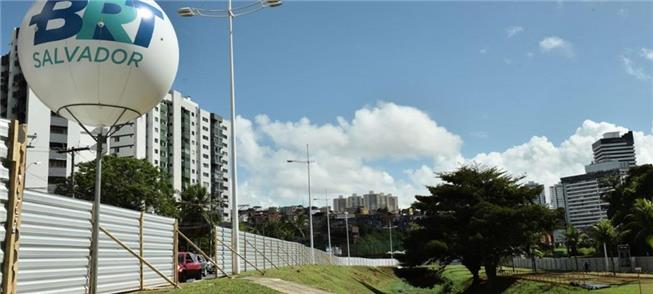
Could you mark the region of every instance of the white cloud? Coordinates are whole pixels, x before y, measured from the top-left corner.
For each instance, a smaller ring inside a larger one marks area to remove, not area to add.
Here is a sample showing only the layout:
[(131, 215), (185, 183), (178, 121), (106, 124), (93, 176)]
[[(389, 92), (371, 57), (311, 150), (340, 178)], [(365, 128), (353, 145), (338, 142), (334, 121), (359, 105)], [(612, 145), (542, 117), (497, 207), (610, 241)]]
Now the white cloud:
[(556, 36), (551, 36), (543, 39), (539, 42), (539, 46), (542, 53), (556, 53), (561, 55), (565, 57), (571, 58), (575, 56), (574, 48), (571, 42), (568, 41)]
[(640, 52), (640, 56), (648, 60), (653, 61), (653, 49), (645, 48), (641, 48)]
[(632, 59), (622, 54), (621, 58), (623, 65), (624, 69), (628, 75), (630, 75), (640, 80), (644, 80), (647, 81), (652, 79), (651, 75), (645, 71), (642, 67), (638, 66)]
[(532, 52), (527, 52), (527, 54), (526, 54), (529, 58), (533, 58), (534, 57), (534, 53)]
[(506, 65), (508, 65), (512, 64), (512, 60), (508, 58), (504, 58), (503, 61)]
[(523, 32), (524, 30), (524, 28), (520, 26), (513, 26), (506, 29), (507, 38), (511, 38)]
[[(580, 127), (576, 129), (575, 133), (565, 140), (561, 144), (556, 146), (545, 137), (535, 136), (525, 143), (500, 152), (480, 153), (468, 161), (499, 167), (514, 175), (525, 175), (527, 180), (532, 180), (549, 186), (559, 181), (560, 177), (568, 176), (583, 173), (585, 165), (589, 164), (593, 157), (591, 144), (600, 138), (604, 133), (613, 131), (626, 132), (626, 128), (609, 123), (586, 120)], [(637, 164), (653, 163), (653, 129), (651, 134), (646, 134), (642, 132), (634, 132)]]
[(488, 50), (484, 48), (483, 48), (478, 52), (481, 54), (486, 54)]
[(306, 167), (287, 163), (287, 159), (306, 159), (306, 142), (310, 143), (311, 159), (317, 162), (311, 166), (312, 190), (316, 193), (324, 194), (324, 189), (329, 189), (330, 195), (360, 193), (372, 190), (392, 193), (398, 196), (402, 207), (406, 207), (414, 201), (413, 196), (424, 188), (404, 180), (397, 180), (385, 170), (372, 165), (377, 160), (396, 161), (410, 159), (441, 161), (437, 158), (457, 158), (462, 144), (461, 138), (440, 126), (425, 113), (415, 108), (388, 103), (380, 103), (373, 107), (367, 107), (357, 110), (350, 122), (339, 116), (337, 125), (331, 124), (316, 125), (304, 118), (296, 122), (273, 121), (265, 115), (259, 115), (253, 121), (240, 117), (237, 122), (239, 166), (248, 175), (241, 183), (240, 197), (243, 203), (281, 204), (306, 203)]
[(625, 17), (629, 15), (629, 10), (624, 8), (620, 8), (618, 11), (618, 15), (621, 16)]
[[(592, 161), (591, 144), (606, 132), (613, 131), (625, 132), (626, 128), (604, 122), (586, 121), (561, 143), (556, 145), (544, 136), (534, 136), (526, 142), (501, 151), (481, 153), (465, 159), (461, 153), (462, 139), (438, 124), (424, 112), (412, 107), (403, 106), (392, 103), (380, 103), (374, 106), (358, 109), (350, 120), (339, 117), (336, 124), (315, 124), (305, 118), (294, 122), (275, 121), (264, 115), (259, 115), (253, 121), (241, 117), (237, 120), (239, 171), (243, 175), (239, 184), (240, 202), (244, 204), (269, 206), (307, 203), (307, 178), (305, 165), (286, 163), (288, 159), (306, 159), (306, 142), (310, 143), (311, 157), (316, 163), (311, 165), (312, 189), (314, 195), (324, 195), (326, 189), (330, 196), (362, 193), (372, 190), (398, 195), (401, 208), (414, 202), (414, 195), (427, 193), (425, 186), (439, 183), (434, 173), (453, 170), (463, 164), (475, 162), (499, 167), (514, 175), (525, 175), (527, 180), (532, 180), (548, 186), (558, 182), (560, 177), (582, 173), (585, 165)], [(651, 133), (634, 132), (638, 164), (653, 163), (653, 121)], [(416, 168), (399, 171), (390, 169), (395, 164), (415, 164)]]

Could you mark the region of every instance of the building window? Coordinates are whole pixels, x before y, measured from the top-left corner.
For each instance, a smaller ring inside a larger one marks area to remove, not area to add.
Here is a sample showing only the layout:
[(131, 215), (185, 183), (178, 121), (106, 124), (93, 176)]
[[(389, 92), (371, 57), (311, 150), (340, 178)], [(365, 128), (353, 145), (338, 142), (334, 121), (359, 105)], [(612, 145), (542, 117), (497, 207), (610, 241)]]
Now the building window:
[(67, 134), (67, 127), (55, 126), (50, 126), (50, 132), (56, 134)]
[(204, 150), (205, 149), (208, 150), (209, 148), (209, 146), (208, 145), (204, 145), (202, 146)]
[(155, 127), (154, 130), (154, 132), (159, 132), (159, 129)]
[(204, 126), (201, 128), (205, 131), (209, 131), (208, 127)]
[(208, 122), (208, 118), (204, 117), (201, 119), (205, 122)]
[(62, 160), (49, 160), (49, 166), (52, 167), (56, 167), (65, 168), (66, 166), (66, 161)]
[(154, 149), (154, 153), (157, 154), (159, 153), (159, 150), (158, 149)]
[(160, 141), (156, 138), (154, 138), (154, 142), (157, 143)]
[(158, 160), (154, 160), (154, 164), (158, 164)]
[(201, 137), (205, 140), (209, 140), (209, 137), (204, 135)]
[(114, 138), (114, 142), (119, 142), (120, 141), (120, 137), (119, 136), (115, 136)]
[(210, 157), (206, 154), (203, 154), (203, 158), (207, 159)]

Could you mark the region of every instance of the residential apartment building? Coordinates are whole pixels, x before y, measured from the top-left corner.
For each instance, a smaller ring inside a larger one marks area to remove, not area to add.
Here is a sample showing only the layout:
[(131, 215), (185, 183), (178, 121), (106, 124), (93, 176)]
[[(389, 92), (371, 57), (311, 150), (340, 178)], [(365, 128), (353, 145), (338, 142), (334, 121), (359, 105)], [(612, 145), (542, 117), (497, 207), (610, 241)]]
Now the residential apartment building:
[(395, 212), (399, 211), (398, 204), (398, 198), (390, 194), (378, 193), (371, 191), (370, 192), (361, 196), (354, 194), (346, 198), (341, 195), (337, 198), (333, 199), (334, 212), (343, 212), (347, 211), (354, 213), (360, 209), (366, 210), (372, 213), (379, 209), (386, 209), (391, 212)]
[(28, 86), (22, 72), (18, 58), (17, 41), (20, 29), (16, 28), (11, 32), (12, 36), (9, 52), (1, 57), (0, 76), (0, 118), (19, 121), (28, 124), (29, 144), (27, 152), (25, 188), (45, 192), (53, 192), (58, 184), (64, 182), (72, 168), (69, 154), (58, 152), (66, 149), (79, 146), (80, 134), (81, 129), (78, 124), (69, 121), (51, 112), (49, 108), (45, 106)]
[(230, 218), (230, 198), (229, 194), (227, 124), (221, 116), (207, 111), (203, 109), (189, 97), (173, 90), (168, 93), (161, 102), (148, 113), (122, 128), (112, 137), (109, 143), (109, 152), (118, 156), (132, 156), (138, 158), (143, 158), (170, 175), (177, 196), (186, 186), (198, 184), (204, 186), (211, 194), (225, 220)]

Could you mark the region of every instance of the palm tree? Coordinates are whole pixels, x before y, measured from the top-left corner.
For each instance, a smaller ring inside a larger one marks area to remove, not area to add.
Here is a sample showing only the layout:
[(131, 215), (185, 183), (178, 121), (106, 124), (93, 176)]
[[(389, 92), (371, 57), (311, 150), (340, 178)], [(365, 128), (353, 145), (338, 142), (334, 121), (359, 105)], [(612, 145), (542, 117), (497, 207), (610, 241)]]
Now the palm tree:
[(572, 226), (568, 226), (565, 232), (565, 244), (567, 248), (567, 252), (570, 257), (572, 256), (576, 256), (578, 254), (577, 251), (578, 244), (580, 241), (580, 233), (576, 228)]
[(635, 233), (635, 241), (645, 243), (653, 250), (653, 201), (641, 198), (636, 200), (631, 213), (626, 216), (626, 227), (628, 231)]
[[(602, 219), (591, 227), (589, 233), (592, 238), (595, 242), (596, 247), (599, 248), (606, 245), (608, 257), (612, 257), (611, 250), (616, 243), (619, 237), (619, 234), (617, 229), (612, 223), (609, 219)], [(614, 260), (611, 258), (613, 270), (614, 268)]]
[(177, 204), (179, 210), (180, 220), (180, 228), (190, 239), (195, 241), (204, 239), (208, 239), (206, 243), (211, 243), (211, 235), (214, 228), (220, 221), (220, 214), (211, 209), (212, 199), (206, 188), (200, 185), (189, 185), (181, 192), (181, 200)]

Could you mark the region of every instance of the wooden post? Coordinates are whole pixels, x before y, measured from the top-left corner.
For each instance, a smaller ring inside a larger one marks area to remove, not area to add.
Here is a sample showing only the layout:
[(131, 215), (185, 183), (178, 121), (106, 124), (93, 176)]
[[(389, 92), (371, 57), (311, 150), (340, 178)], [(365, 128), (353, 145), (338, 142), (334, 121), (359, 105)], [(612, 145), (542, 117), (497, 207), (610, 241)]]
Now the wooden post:
[(101, 226), (100, 225), (99, 229), (114, 241), (117, 243), (135, 257), (137, 258), (143, 263), (176, 288), (178, 288), (178, 284), (171, 280), (152, 265), (146, 260), (140, 256), (125, 244), (112, 234), (103, 227)]
[(143, 260), (144, 258), (144, 213), (145, 212), (141, 211), (139, 221), (139, 252), (141, 259), (139, 263), (140, 285), (140, 290), (144, 290), (144, 271), (142, 259)]
[(173, 268), (174, 278), (174, 282), (176, 283), (180, 282), (178, 280), (178, 233), (177, 235), (178, 229), (178, 220), (175, 219), (175, 222), (173, 226)]
[(246, 240), (245, 239), (245, 243), (250, 245), (251, 246), (252, 246), (256, 253), (257, 253), (261, 254), (264, 260), (264, 266), (265, 264), (266, 259), (271, 265), (277, 269), (279, 268), (263, 253), (258, 250), (253, 244)]
[(9, 183), (8, 200), (6, 208), (7, 214), (4, 255), (2, 283), (2, 293), (8, 294), (12, 294), (16, 293), (16, 285), (18, 269), (18, 253), (20, 242), (20, 236), (21, 216), (23, 201), (23, 196), (25, 180), (26, 142), (27, 127), (25, 124), (19, 125), (18, 120), (13, 120), (10, 125), (9, 130), (8, 148), (9, 176)]

